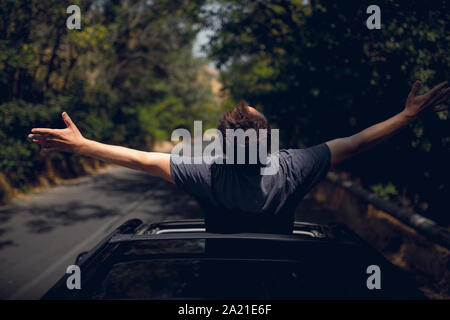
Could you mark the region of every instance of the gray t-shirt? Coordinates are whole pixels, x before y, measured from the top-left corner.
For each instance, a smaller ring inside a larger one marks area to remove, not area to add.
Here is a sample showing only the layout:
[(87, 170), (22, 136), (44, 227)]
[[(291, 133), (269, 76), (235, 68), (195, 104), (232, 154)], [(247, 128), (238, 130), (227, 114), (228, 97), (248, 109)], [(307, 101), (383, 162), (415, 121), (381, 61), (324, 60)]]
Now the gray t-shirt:
[(290, 233), (293, 227), (295, 209), (297, 205), (311, 188), (324, 178), (329, 169), (331, 154), (327, 145), (324, 143), (313, 147), (302, 149), (283, 149), (278, 152), (279, 169), (274, 175), (261, 175), (258, 167), (211, 163), (189, 164), (174, 160), (179, 156), (172, 155), (170, 162), (171, 174), (177, 186), (193, 196), (198, 200), (204, 212), (207, 231), (227, 233), (236, 232), (257, 232)]

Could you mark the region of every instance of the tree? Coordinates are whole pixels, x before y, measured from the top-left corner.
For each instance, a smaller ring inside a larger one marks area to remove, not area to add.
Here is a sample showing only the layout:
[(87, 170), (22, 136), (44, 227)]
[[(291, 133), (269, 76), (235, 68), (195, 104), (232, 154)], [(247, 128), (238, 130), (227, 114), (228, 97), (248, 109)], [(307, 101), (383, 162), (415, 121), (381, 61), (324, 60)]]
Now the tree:
[(0, 170), (13, 187), (21, 188), (35, 181), (52, 163), (68, 175), (78, 175), (80, 158), (65, 154), (56, 154), (44, 159), (36, 147), (26, 139), (26, 133), (33, 127), (61, 127), (59, 114), (63, 111), (70, 113), (86, 136), (109, 143), (120, 143), (132, 147), (147, 148), (159, 139), (168, 139), (172, 130), (179, 126), (190, 128), (194, 119), (203, 119), (205, 112), (209, 118), (219, 110), (209, 85), (204, 79), (203, 71), (206, 61), (192, 56), (192, 45), (198, 30), (202, 25), (201, 10), (204, 1), (172, 0), (145, 1), (139, 0), (74, 1), (70, 3), (80, 5), (82, 17), (81, 30), (70, 30), (66, 29), (67, 3), (55, 0), (33, 0), (29, 1), (5, 0), (0, 3), (0, 145)]
[[(279, 130), (285, 146), (292, 147), (312, 145), (335, 137), (349, 135), (400, 111), (413, 81), (418, 78), (430, 86), (449, 78), (448, 40), (446, 30), (449, 13), (447, 1), (401, 1), (385, 0), (377, 3), (382, 13), (381, 30), (369, 30), (366, 26), (366, 9), (371, 3), (367, 1), (311, 1), (309, 5), (293, 0), (228, 1), (223, 0), (217, 14), (221, 19), (211, 43), (210, 55), (222, 70), (224, 87), (235, 100), (245, 98), (253, 106), (260, 107)], [(343, 168), (362, 178), (366, 186), (378, 184), (387, 185), (391, 182), (412, 202), (414, 209), (447, 224), (450, 220), (441, 210), (448, 211), (447, 196), (449, 179), (447, 165), (449, 153), (448, 111), (437, 115), (427, 114), (411, 130), (407, 130), (389, 142), (347, 164)]]

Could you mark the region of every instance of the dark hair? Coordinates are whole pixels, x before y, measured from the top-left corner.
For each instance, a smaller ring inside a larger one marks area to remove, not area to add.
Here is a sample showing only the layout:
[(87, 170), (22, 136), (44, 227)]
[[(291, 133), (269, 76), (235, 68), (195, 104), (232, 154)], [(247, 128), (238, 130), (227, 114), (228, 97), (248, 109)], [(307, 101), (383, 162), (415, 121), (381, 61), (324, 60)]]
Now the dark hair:
[[(270, 146), (270, 127), (268, 122), (266, 118), (262, 113), (258, 112), (254, 112), (249, 109), (249, 104), (245, 101), (240, 101), (234, 108), (226, 112), (219, 120), (217, 129), (222, 133), (223, 139), (223, 152), (226, 153), (227, 143), (228, 140), (226, 134), (226, 129), (241, 129), (245, 131), (249, 129), (253, 129), (256, 130), (258, 143), (260, 138), (259, 129), (267, 129), (267, 146)], [(246, 150), (246, 159), (249, 160), (248, 153), (248, 145), (249, 143), (246, 138), (245, 144)], [(236, 149), (236, 143), (235, 145), (235, 151)], [(234, 153), (236, 157), (236, 152), (234, 152)], [(259, 158), (259, 152), (258, 154), (258, 160)], [(260, 146), (259, 142), (258, 147)]]

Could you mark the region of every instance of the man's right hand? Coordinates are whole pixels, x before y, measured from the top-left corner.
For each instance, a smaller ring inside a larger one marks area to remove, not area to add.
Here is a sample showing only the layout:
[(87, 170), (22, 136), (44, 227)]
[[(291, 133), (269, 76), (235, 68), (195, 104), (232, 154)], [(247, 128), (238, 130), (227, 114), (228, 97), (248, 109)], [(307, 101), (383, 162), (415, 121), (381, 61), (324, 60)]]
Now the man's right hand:
[(55, 151), (72, 152), (78, 152), (81, 147), (86, 140), (82, 135), (76, 126), (65, 111), (62, 115), (63, 120), (68, 128), (62, 129), (38, 128), (32, 128), (32, 134), (27, 135), (32, 141), (41, 145), (42, 147), (42, 152), (51, 152)]
[(42, 152), (62, 151), (69, 152), (74, 152), (100, 160), (114, 164), (156, 175), (170, 182), (174, 183), (170, 170), (170, 154), (155, 152), (145, 152), (124, 147), (105, 144), (84, 138), (69, 116), (65, 112), (61, 115), (67, 127), (68, 128), (62, 129), (36, 128), (32, 129), (32, 133), (28, 136), (33, 141), (43, 146)]

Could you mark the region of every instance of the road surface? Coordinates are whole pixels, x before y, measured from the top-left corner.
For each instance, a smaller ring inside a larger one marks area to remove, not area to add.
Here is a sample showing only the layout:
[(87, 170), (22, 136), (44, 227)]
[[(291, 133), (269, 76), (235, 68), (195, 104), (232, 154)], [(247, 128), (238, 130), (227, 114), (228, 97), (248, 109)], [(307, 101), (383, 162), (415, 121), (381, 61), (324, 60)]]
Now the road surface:
[[(196, 201), (172, 184), (150, 175), (123, 168), (114, 168), (104, 173), (94, 176), (81, 178), (53, 188), (49, 191), (17, 199), (5, 206), (0, 206), (0, 299), (38, 299), (65, 273), (67, 266), (72, 265), (79, 253), (90, 249), (115, 228), (128, 219), (139, 218), (145, 222), (189, 218), (203, 218), (202, 214)], [(307, 200), (301, 205), (307, 207), (297, 211), (305, 213), (300, 218), (305, 221), (328, 222), (323, 209), (311, 200)]]

